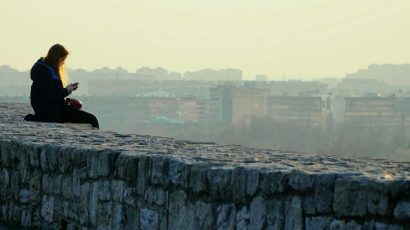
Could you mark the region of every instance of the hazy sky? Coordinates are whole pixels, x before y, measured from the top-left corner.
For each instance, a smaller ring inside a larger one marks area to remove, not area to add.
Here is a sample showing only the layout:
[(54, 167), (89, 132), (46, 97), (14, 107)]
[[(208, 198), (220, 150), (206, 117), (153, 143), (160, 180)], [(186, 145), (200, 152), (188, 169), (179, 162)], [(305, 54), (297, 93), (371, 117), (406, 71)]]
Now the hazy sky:
[(135, 0), (71, 0), (67, 1), (53, 0), (0, 0), (0, 65), (8, 64), (21, 70), (28, 70), (37, 58), (44, 56), (50, 46), (57, 42), (65, 45), (71, 52), (67, 64), (72, 68), (83, 68), (90, 70), (106, 66), (112, 68), (121, 66), (132, 72), (143, 66), (155, 67), (159, 66), (180, 72), (197, 70), (203, 68), (238, 68), (243, 70), (246, 78), (251, 79), (255, 74), (263, 73), (275, 79), (290, 78), (308, 79), (330, 76), (341, 77), (373, 63), (390, 63), (397, 64), (410, 63), (410, 0), (258, 0), (252, 1), (230, 0), (208, 0), (204, 1), (186, 0), (141, 1)]

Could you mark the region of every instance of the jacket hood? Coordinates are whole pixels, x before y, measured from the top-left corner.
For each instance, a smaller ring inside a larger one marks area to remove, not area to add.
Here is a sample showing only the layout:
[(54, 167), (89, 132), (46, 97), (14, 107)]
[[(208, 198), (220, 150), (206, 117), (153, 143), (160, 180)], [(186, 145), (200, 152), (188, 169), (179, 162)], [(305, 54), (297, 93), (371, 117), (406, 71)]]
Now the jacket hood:
[(50, 77), (55, 80), (60, 80), (60, 79), (53, 68), (45, 63), (44, 60), (44, 58), (40, 58), (33, 66), (31, 69), (30, 76), (33, 81), (38, 81), (42, 79), (40, 78)]

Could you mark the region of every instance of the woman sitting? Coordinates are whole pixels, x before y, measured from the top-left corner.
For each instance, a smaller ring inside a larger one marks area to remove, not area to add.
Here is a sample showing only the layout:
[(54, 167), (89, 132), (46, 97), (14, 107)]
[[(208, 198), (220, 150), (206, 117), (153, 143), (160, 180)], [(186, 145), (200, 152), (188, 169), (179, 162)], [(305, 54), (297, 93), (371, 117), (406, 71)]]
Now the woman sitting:
[(64, 63), (68, 55), (68, 51), (60, 44), (56, 44), (50, 48), (46, 57), (44, 58), (40, 58), (33, 66), (30, 73), (33, 83), (32, 83), (30, 96), (31, 102), (35, 115), (27, 115), (24, 120), (50, 122), (90, 123), (94, 128), (99, 128), (99, 124), (97, 118), (92, 114), (69, 106), (66, 102), (65, 98), (78, 88), (78, 83), (68, 84), (64, 68)]

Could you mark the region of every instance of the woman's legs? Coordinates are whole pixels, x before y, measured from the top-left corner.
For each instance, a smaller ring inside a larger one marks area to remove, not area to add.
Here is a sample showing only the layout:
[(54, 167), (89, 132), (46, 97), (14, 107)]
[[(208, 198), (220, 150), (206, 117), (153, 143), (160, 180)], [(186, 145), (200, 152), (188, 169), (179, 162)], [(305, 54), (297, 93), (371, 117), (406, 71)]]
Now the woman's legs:
[(61, 111), (61, 117), (60, 122), (82, 123), (88, 123), (92, 125), (94, 127), (99, 128), (99, 124), (97, 119), (93, 114), (80, 110), (68, 107), (64, 107)]

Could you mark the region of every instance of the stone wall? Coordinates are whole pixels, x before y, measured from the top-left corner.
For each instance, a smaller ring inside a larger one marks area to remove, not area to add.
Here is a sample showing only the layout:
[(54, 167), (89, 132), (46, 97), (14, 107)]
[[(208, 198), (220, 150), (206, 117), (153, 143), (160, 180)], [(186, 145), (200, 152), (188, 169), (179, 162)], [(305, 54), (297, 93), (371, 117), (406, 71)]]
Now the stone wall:
[(199, 143), (190, 141), (139, 135), (123, 135), (111, 132), (96, 130), (87, 125), (22, 122), (22, 114), (29, 112), (26, 104), (0, 104), (0, 220), (3, 226), (19, 226), (46, 229), (310, 229), (410, 229), (410, 164), (373, 159), (353, 159), (302, 153), (293, 153), (275, 150), (245, 148), (240, 146), (223, 146), (212, 143)]

